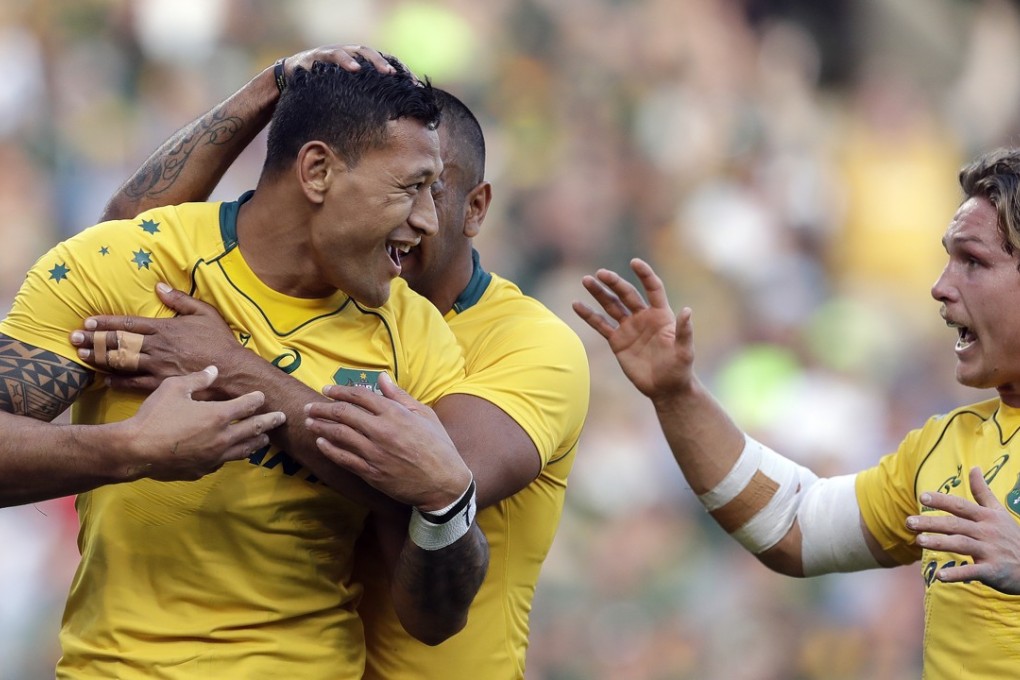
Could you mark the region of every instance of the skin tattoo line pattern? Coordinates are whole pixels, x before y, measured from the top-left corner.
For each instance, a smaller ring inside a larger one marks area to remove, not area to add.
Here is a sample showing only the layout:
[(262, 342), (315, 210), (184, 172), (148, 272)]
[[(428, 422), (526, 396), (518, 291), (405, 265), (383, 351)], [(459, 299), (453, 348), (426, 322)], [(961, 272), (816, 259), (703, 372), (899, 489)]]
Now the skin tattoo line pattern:
[(91, 382), (93, 374), (79, 365), (54, 353), (29, 346), (0, 333), (0, 410), (17, 415), (28, 416), (39, 420), (50, 421), (69, 407), (87, 385)]
[(125, 190), (125, 194), (132, 199), (139, 199), (145, 196), (155, 197), (168, 190), (175, 183), (193, 151), (202, 143), (217, 145), (227, 143), (243, 128), (243, 120), (237, 117), (224, 117), (222, 107), (218, 107), (201, 120), (199, 126), (189, 134), (183, 130), (170, 152), (163, 154), (157, 153), (137, 172)]

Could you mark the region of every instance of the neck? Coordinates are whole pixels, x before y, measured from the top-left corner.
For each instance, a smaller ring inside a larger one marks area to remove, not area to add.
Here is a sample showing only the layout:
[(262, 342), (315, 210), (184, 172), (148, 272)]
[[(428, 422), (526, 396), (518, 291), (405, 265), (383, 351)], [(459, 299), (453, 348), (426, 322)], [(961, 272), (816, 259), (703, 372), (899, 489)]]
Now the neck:
[(414, 290), (428, 299), (444, 316), (452, 309), (471, 282), (474, 269), (473, 264), (473, 252), (469, 241), (463, 253), (456, 258), (456, 264), (451, 264), (443, 273), (441, 277), (433, 277), (427, 281), (422, 280), (418, 282), (421, 287)]
[(247, 264), (262, 282), (277, 292), (295, 297), (306, 298), (326, 297), (336, 291), (324, 284), (314, 268), (307, 226), (310, 218), (307, 205), (295, 200), (278, 185), (260, 182), (253, 197), (240, 207), (237, 224), (238, 246)]
[(1008, 406), (1016, 408), (1020, 408), (1020, 386), (1013, 384), (998, 386), (997, 391), (1001, 401)]

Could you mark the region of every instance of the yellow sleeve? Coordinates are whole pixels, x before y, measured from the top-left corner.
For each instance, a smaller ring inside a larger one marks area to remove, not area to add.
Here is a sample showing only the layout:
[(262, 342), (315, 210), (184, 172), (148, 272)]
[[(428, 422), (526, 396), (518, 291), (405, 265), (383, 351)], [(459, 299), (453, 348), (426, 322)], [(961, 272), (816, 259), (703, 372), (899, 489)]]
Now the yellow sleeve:
[(85, 317), (103, 314), (129, 314), (165, 317), (169, 312), (155, 295), (155, 284), (160, 280), (169, 280), (172, 286), (181, 276), (168, 278), (160, 264), (161, 258), (154, 255), (152, 245), (145, 242), (146, 233), (135, 221), (109, 222), (94, 226), (59, 244), (41, 257), (29, 271), (8, 315), (0, 324), (0, 332), (33, 346), (48, 350), (83, 365), (69, 339), (70, 332), (81, 327)]
[(901, 443), (897, 451), (882, 458), (877, 465), (858, 474), (855, 489), (862, 516), (867, 527), (883, 549), (901, 564), (910, 564), (920, 559), (922, 551), (915, 543), (915, 534), (907, 529), (905, 524), (906, 518), (919, 512), (919, 504), (915, 495), (914, 482), (919, 463), (918, 458), (924, 430), (913, 430)]
[(467, 352), (468, 377), (451, 391), (480, 397), (499, 407), (525, 430), (536, 446), (544, 468), (558, 452), (564, 455), (563, 442), (576, 443), (588, 410), (590, 385), (589, 367), (583, 344), (572, 330), (550, 312), (529, 317), (522, 314), (489, 319), (486, 332), (470, 339), (461, 336), (455, 324), (454, 329)]

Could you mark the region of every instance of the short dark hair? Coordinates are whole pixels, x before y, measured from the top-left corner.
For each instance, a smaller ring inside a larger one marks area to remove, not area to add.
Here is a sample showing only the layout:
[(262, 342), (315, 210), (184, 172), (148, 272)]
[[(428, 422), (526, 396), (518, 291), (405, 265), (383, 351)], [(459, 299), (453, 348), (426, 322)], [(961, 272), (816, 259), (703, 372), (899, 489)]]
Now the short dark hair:
[(305, 143), (316, 140), (326, 143), (347, 163), (354, 167), (366, 151), (386, 142), (387, 122), (401, 118), (411, 118), (433, 128), (438, 125), (441, 109), (429, 80), (419, 81), (395, 58), (387, 56), (386, 60), (396, 68), (396, 74), (381, 73), (359, 55), (360, 70), (352, 72), (330, 63), (315, 62), (310, 69), (298, 67), (289, 79), (273, 114), (267, 138), (267, 154), (264, 167), (265, 173), (278, 171), (290, 166)]
[[(443, 112), (442, 124), (448, 131), (448, 142), (455, 148), (453, 152), (461, 163), (470, 185), (464, 189), (472, 188), (484, 180), (486, 151), (484, 137), (480, 124), (469, 108), (459, 99), (445, 90), (433, 88)], [(443, 150), (443, 155), (446, 156), (447, 151)]]
[(997, 149), (978, 158), (962, 168), (959, 175), (959, 180), (967, 198), (982, 197), (989, 201), (997, 212), (997, 224), (1005, 251), (1011, 255), (1020, 249), (1020, 149)]

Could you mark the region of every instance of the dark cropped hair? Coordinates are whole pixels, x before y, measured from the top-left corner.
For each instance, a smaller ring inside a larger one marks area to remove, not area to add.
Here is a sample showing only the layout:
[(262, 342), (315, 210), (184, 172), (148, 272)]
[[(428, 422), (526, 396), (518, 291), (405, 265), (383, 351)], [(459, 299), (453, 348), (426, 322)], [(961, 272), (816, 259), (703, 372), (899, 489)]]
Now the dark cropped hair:
[(357, 56), (361, 69), (352, 73), (334, 64), (315, 62), (310, 69), (297, 68), (288, 81), (274, 112), (268, 134), (264, 171), (271, 173), (287, 168), (296, 158), (298, 152), (305, 143), (315, 140), (326, 143), (347, 163), (354, 167), (365, 152), (385, 143), (388, 121), (409, 117), (435, 129), (440, 119), (440, 107), (428, 79), (421, 83), (395, 58), (387, 56), (386, 60), (396, 68), (396, 74), (380, 73), (362, 57)]
[(967, 165), (960, 171), (959, 180), (967, 198), (982, 197), (989, 201), (997, 213), (997, 224), (1006, 252), (1011, 255), (1020, 250), (1020, 149), (998, 149), (982, 156)]
[(470, 185), (465, 190), (473, 188), (483, 180), (486, 154), (484, 136), (479, 122), (467, 106), (459, 99), (445, 90), (433, 88), (443, 112), (443, 126), (448, 131), (447, 142), (452, 149), (443, 149), (444, 158), (451, 150), (465, 170), (466, 177)]

